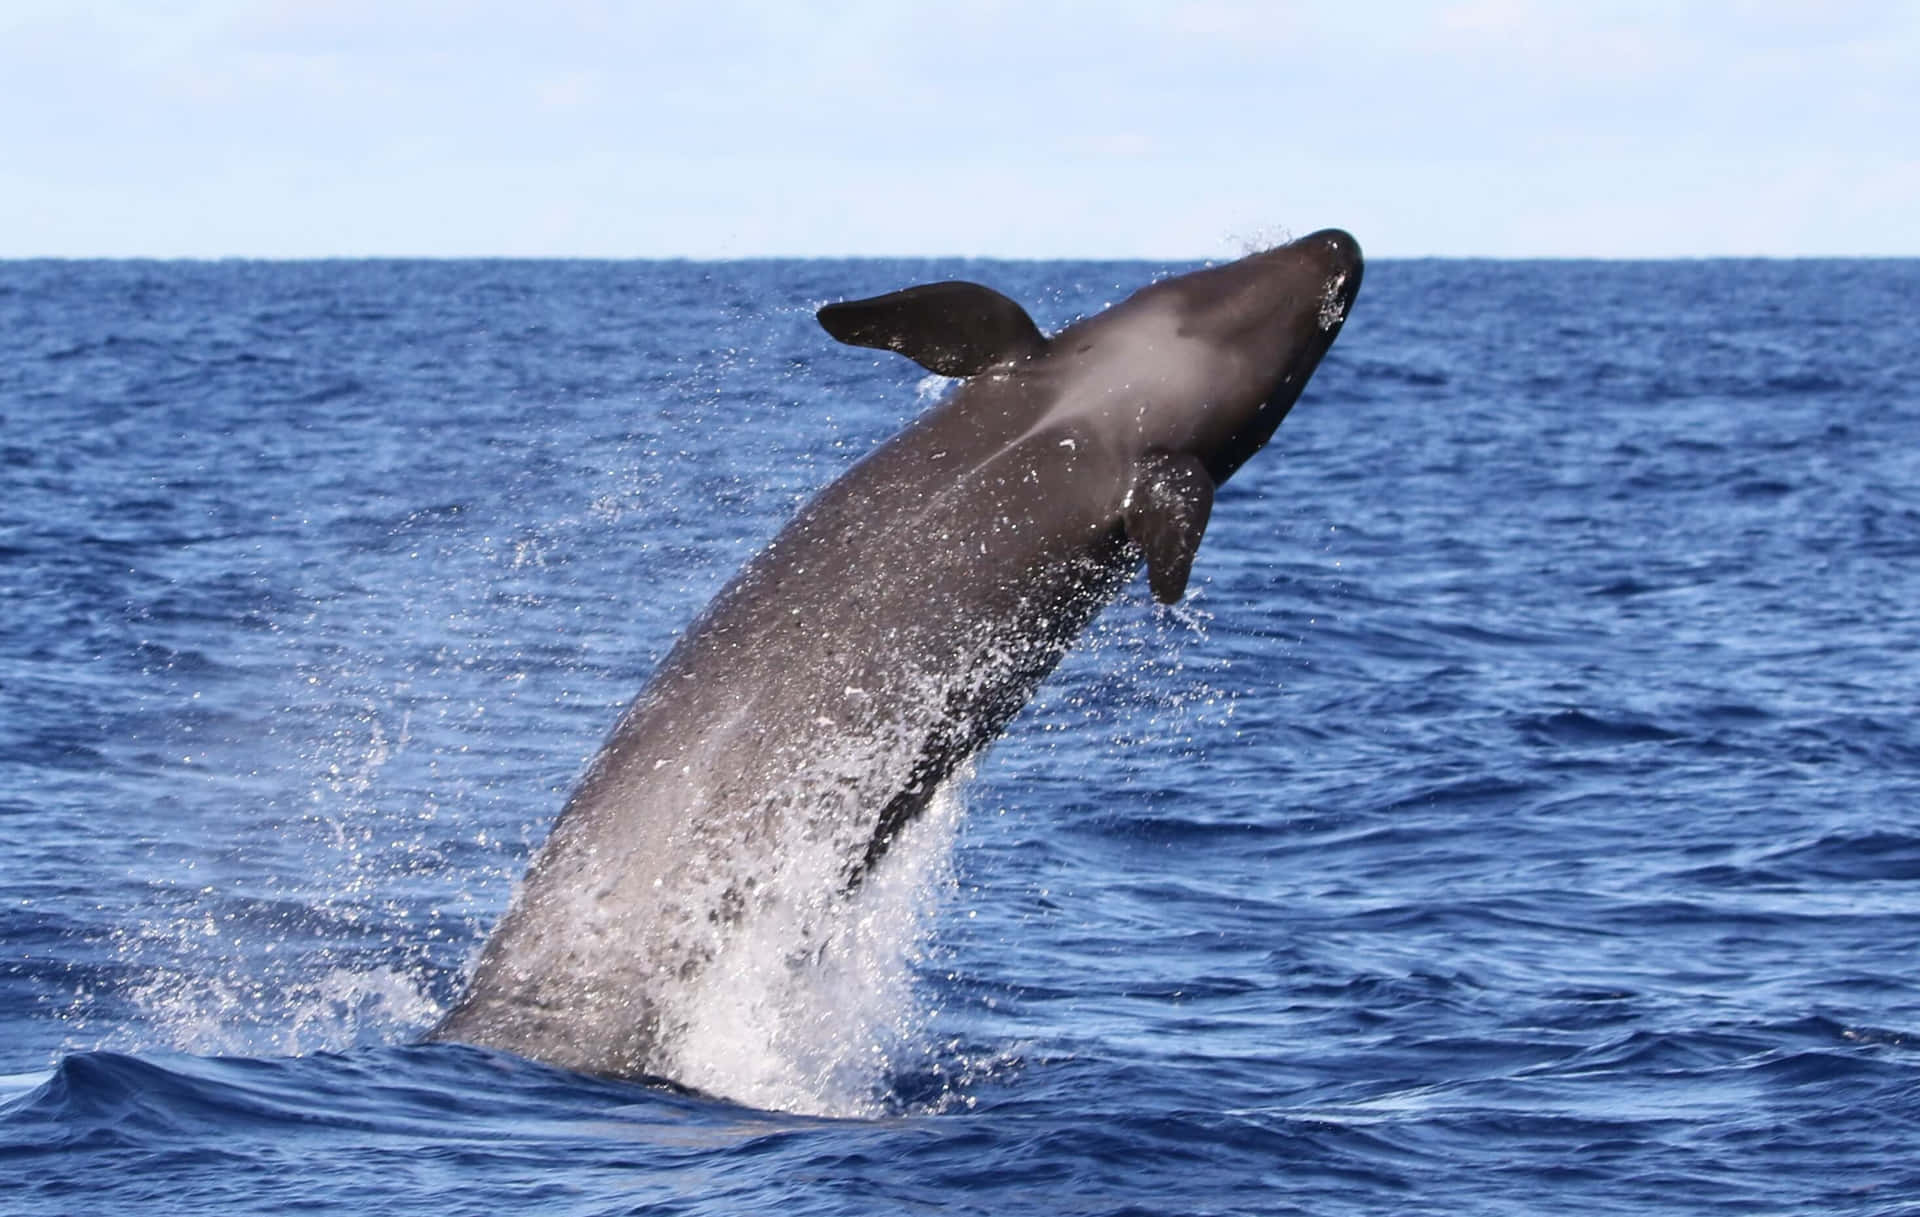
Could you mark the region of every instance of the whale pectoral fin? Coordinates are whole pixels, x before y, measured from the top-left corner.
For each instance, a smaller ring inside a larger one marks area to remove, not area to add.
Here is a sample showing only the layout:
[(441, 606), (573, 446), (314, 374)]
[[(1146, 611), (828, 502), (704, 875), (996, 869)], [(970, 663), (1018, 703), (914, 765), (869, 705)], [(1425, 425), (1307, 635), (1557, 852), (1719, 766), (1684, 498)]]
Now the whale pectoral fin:
[(1159, 602), (1172, 605), (1184, 595), (1191, 568), (1212, 509), (1215, 486), (1202, 462), (1190, 455), (1158, 451), (1148, 453), (1139, 465), (1123, 516), (1126, 535), (1144, 552), (1152, 593)]
[(1046, 348), (1046, 340), (1025, 310), (1014, 300), (981, 285), (960, 280), (918, 286), (871, 298), (828, 305), (819, 309), (816, 317), (829, 334), (843, 343), (899, 352), (939, 375), (954, 377), (969, 376), (1001, 363), (1036, 355)]

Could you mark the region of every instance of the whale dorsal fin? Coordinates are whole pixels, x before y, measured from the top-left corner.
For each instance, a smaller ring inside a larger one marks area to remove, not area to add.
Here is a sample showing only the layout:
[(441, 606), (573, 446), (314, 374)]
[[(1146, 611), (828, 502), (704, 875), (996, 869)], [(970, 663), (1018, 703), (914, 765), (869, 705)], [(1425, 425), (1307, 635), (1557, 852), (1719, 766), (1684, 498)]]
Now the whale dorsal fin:
[(1160, 603), (1175, 604), (1184, 594), (1193, 562), (1211, 512), (1215, 486), (1203, 463), (1191, 455), (1153, 450), (1140, 460), (1123, 514), (1126, 535), (1144, 552), (1152, 593)]
[(948, 281), (918, 286), (871, 298), (828, 305), (818, 309), (817, 318), (830, 335), (846, 344), (897, 351), (931, 371), (951, 378), (972, 375), (995, 365), (1041, 353), (1047, 341), (1025, 310), (1016, 302), (989, 288), (966, 281)]

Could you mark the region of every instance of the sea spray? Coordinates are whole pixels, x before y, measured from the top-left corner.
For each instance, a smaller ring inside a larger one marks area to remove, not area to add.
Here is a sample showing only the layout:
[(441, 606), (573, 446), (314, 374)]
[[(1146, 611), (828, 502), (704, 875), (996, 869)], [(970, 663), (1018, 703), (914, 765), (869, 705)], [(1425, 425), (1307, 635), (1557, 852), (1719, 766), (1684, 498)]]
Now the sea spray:
[[(671, 1075), (690, 1086), (761, 1108), (846, 1117), (874, 1115), (886, 1110), (886, 1079), (902, 1062), (927, 1052), (926, 1031), (933, 1007), (916, 982), (916, 969), (925, 956), (937, 911), (953, 886), (952, 849), (962, 816), (964, 780), (957, 780), (935, 798), (925, 814), (903, 831), (887, 858), (851, 896), (830, 889), (789, 887), (728, 934), (721, 949), (694, 980), (671, 997), (665, 1019), (679, 1028), (667, 1047)], [(817, 944), (796, 951), (795, 943)]]

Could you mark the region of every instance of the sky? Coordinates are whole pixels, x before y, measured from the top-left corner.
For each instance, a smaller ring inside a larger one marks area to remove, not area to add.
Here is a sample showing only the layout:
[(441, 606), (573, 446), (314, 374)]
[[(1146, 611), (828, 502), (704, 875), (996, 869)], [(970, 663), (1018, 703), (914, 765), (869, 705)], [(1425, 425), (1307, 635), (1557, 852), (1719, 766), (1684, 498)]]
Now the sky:
[(1912, 0), (1327, 2), (975, 0), (944, 4), (873, 0), (510, 0), (0, 0), (0, 257), (696, 257), (932, 255), (1181, 259), (1228, 256), (1325, 226), (1351, 229), (1372, 257), (1920, 256), (1920, 4)]

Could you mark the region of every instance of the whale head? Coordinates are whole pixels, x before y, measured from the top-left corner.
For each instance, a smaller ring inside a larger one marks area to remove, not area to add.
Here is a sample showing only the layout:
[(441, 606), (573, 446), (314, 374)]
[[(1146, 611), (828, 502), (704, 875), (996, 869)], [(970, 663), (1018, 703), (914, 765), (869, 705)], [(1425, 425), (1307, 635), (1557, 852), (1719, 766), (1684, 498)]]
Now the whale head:
[(1272, 437), (1344, 324), (1361, 284), (1364, 261), (1357, 241), (1343, 230), (1326, 229), (1254, 255), (1160, 281), (1099, 318), (1112, 333), (1100, 335), (1103, 344), (1124, 345), (1158, 362), (1158, 380), (1168, 388), (1155, 394), (1142, 421), (1144, 447), (1188, 453), (1200, 460), (1215, 483), (1223, 482)]
[(822, 307), (820, 323), (842, 342), (900, 352), (941, 376), (1020, 380), (1044, 406), (1048, 422), (1075, 425), (1113, 441), (1133, 459), (1146, 452), (1180, 454), (1198, 461), (1214, 485), (1224, 481), (1271, 438), (1344, 324), (1360, 286), (1364, 264), (1357, 240), (1340, 229), (1325, 229), (1260, 253), (1157, 281), (1116, 305), (1046, 337), (1017, 302), (976, 283), (949, 281)]

